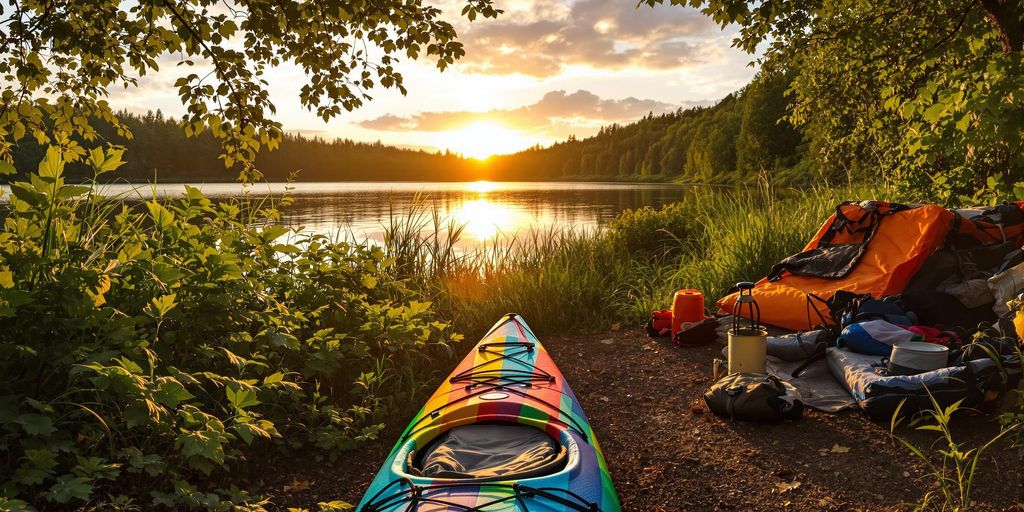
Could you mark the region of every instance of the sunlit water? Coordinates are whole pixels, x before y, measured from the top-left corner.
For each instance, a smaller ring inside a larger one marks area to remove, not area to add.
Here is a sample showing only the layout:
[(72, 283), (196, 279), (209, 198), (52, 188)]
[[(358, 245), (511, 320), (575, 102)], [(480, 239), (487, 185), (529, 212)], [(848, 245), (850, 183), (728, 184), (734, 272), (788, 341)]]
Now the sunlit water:
[[(646, 184), (555, 182), (333, 182), (329, 183), (296, 183), (291, 185), (295, 202), (283, 211), (284, 222), (290, 226), (335, 236), (339, 235), (379, 241), (383, 238), (383, 228), (392, 216), (405, 214), (417, 201), (437, 210), (442, 219), (452, 219), (465, 226), (460, 243), (461, 247), (474, 247), (482, 244), (497, 243), (532, 230), (567, 229), (592, 229), (603, 225), (616, 215), (626, 209), (661, 205), (682, 199), (690, 188), (671, 184)], [(147, 200), (155, 193), (162, 197), (180, 195), (185, 187), (181, 184), (156, 185), (102, 185), (103, 195)], [(210, 197), (219, 198), (240, 195), (243, 189), (239, 184), (194, 184)], [(284, 182), (249, 186), (252, 195), (279, 194), (286, 190)]]

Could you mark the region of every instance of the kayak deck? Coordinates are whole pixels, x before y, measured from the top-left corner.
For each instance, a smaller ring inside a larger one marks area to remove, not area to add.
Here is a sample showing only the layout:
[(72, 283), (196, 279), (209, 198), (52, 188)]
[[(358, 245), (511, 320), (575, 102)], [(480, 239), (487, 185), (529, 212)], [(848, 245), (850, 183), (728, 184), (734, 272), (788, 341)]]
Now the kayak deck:
[[(610, 476), (591, 427), (578, 401), (559, 370), (525, 322), (516, 315), (510, 314), (500, 319), (440, 386), (410, 423), (366, 493), (357, 511), (479, 511), (483, 512), (544, 511), (619, 511), (620, 507)], [(543, 430), (567, 452), (564, 465), (549, 474), (521, 477), (511, 474), (485, 478), (432, 478), (418, 475), (410, 468), (418, 452), (443, 433), (459, 426), (483, 423), (503, 423), (529, 425)]]

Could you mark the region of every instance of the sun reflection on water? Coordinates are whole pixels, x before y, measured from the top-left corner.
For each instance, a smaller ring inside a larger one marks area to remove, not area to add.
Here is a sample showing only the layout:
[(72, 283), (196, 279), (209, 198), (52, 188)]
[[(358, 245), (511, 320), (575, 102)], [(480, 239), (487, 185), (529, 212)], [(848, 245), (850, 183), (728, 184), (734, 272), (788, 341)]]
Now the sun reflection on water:
[(464, 226), (464, 233), (479, 242), (491, 241), (501, 235), (514, 234), (522, 228), (532, 224), (533, 218), (520, 207), (496, 203), (482, 197), (462, 204), (454, 213), (455, 220)]
[(465, 189), (468, 191), (484, 194), (503, 188), (499, 183), (483, 180), (478, 180), (480, 181), (469, 182), (465, 184)]

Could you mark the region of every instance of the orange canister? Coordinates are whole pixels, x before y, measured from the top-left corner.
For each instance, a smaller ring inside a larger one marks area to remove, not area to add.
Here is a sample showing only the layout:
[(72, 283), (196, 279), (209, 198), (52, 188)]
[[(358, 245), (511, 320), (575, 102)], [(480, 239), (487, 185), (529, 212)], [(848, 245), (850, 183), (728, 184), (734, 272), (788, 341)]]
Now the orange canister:
[(676, 292), (674, 296), (672, 311), (672, 317), (671, 334), (674, 336), (680, 329), (681, 324), (689, 322), (699, 322), (704, 320), (704, 299), (701, 291), (693, 289), (684, 289)]

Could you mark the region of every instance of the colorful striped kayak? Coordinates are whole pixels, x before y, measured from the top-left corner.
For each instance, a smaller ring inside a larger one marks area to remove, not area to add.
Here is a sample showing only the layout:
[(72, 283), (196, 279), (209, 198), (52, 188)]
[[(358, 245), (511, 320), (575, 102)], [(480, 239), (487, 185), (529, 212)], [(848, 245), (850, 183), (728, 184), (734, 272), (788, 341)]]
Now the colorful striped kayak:
[[(435, 392), (405, 430), (368, 489), (356, 510), (361, 512), (430, 511), (531, 512), (610, 512), (622, 510), (594, 433), (580, 405), (560, 371), (525, 322), (513, 313), (500, 319)], [(499, 445), (492, 454), (472, 443), (482, 440)], [(460, 454), (469, 454), (469, 461), (458, 461)], [(507, 433), (514, 439), (498, 442)], [(475, 464), (484, 468), (466, 468)]]

